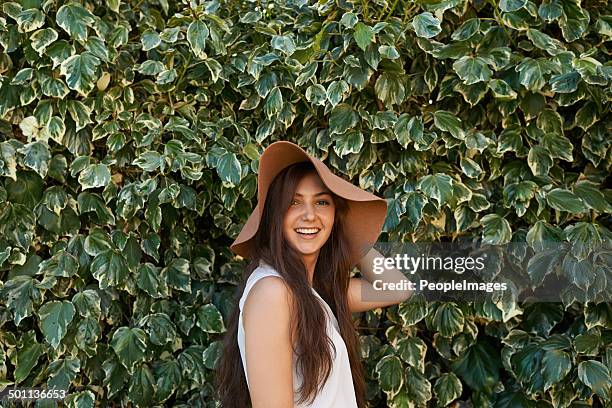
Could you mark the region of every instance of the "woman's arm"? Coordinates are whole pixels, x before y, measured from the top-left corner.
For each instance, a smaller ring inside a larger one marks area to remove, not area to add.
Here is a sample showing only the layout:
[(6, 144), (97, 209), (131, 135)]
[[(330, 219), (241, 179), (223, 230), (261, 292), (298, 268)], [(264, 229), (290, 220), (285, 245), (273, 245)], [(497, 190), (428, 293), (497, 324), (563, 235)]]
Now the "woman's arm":
[(245, 351), (250, 393), (253, 408), (293, 408), (293, 375), (292, 364), (293, 352), (291, 339), (290, 316), (290, 292), (281, 278), (272, 276), (263, 278), (252, 287), (243, 308), (243, 322), (245, 334)]
[(348, 298), (349, 308), (350, 312), (361, 312), (373, 309), (397, 304), (408, 299), (411, 295), (413, 291), (407, 288), (408, 280), (401, 271), (394, 269), (384, 269), (384, 273), (378, 274), (373, 272), (374, 258), (383, 257), (378, 251), (373, 248), (360, 261), (357, 266), (362, 276), (361, 278), (351, 278), (349, 284)]

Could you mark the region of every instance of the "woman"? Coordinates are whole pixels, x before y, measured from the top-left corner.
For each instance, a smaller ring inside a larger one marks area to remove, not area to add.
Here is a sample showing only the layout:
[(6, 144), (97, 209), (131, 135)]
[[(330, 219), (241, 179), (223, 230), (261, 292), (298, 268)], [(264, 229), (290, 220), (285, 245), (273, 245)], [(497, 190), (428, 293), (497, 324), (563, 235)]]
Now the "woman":
[[(229, 322), (217, 378), (219, 397), (223, 407), (284, 408), (296, 407), (333, 408), (365, 407), (365, 383), (359, 356), (358, 340), (350, 313), (397, 304), (409, 297), (410, 291), (379, 292), (374, 290), (371, 282), (376, 279), (393, 284), (405, 280), (402, 273), (394, 269), (377, 276), (372, 273), (373, 258), (381, 255), (371, 248), (380, 233), (386, 214), (386, 202), (335, 175), (321, 162), (291, 142), (276, 142), (269, 146), (260, 158), (258, 185), (258, 204), (231, 248), (236, 253), (251, 260), (246, 278), (238, 289), (242, 296)], [(349, 278), (350, 268), (357, 264), (363, 278)]]

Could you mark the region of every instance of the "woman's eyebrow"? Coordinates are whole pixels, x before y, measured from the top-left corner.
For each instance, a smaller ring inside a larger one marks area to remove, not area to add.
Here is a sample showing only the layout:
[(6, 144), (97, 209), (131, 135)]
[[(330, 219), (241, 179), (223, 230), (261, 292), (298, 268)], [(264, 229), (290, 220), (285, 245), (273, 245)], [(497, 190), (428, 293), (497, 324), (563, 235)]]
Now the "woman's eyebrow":
[[(324, 195), (328, 195), (330, 196), (332, 195), (328, 192), (320, 192), (313, 195), (316, 197)], [(299, 193), (295, 193), (295, 196), (303, 197), (303, 195)]]

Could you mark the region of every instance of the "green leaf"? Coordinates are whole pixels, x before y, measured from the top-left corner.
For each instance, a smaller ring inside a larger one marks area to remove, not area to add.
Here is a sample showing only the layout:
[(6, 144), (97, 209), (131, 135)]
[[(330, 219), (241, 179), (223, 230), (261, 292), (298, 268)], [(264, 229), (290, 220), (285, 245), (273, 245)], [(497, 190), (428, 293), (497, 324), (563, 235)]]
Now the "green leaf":
[(439, 19), (435, 17), (432, 13), (428, 12), (424, 12), (417, 15), (413, 18), (412, 24), (414, 28), (415, 32), (418, 37), (426, 38), (430, 38), (434, 37), (442, 31), (441, 27), (441, 23)]
[(56, 78), (46, 77), (41, 83), (41, 89), (44, 95), (62, 99), (70, 92), (68, 88), (64, 82), (60, 78)]
[(447, 406), (461, 395), (463, 391), (462, 385), (458, 377), (453, 373), (444, 373), (437, 379), (434, 388), (434, 394), (438, 400), (439, 405), (443, 406)]
[(397, 141), (406, 149), (411, 142), (417, 142), (422, 140), (424, 126), (421, 118), (414, 116), (412, 117), (404, 112), (398, 119), (394, 126), (394, 132), (397, 138)]
[(39, 326), (46, 340), (53, 348), (57, 348), (67, 331), (67, 327), (73, 319), (75, 311), (73, 304), (69, 301), (52, 301), (44, 304), (38, 309)]
[(421, 339), (417, 337), (406, 337), (399, 339), (395, 346), (397, 353), (402, 360), (408, 364), (416, 368), (421, 372), (424, 372), (425, 366), (425, 356), (427, 347)]
[(501, 359), (491, 358), (499, 353), (495, 349), (487, 340), (478, 340), (475, 344), (471, 346), (452, 363), (452, 369), (468, 386), (475, 390), (482, 391), (492, 389), (499, 379), (499, 370), (501, 366)]
[(566, 211), (570, 213), (577, 213), (586, 212), (587, 208), (579, 197), (578, 197), (572, 192), (568, 190), (559, 188), (555, 188), (546, 194), (546, 199), (549, 206), (558, 210), (562, 211)]
[(379, 52), (381, 57), (392, 60), (399, 59), (400, 55), (397, 50), (394, 46), (381, 45), (379, 48)]
[(147, 60), (141, 63), (137, 71), (145, 75), (156, 75), (164, 71), (166, 67), (162, 62), (153, 60)]
[(383, 74), (379, 76), (375, 84), (375, 92), (378, 98), (385, 103), (388, 108), (395, 104), (401, 104), (404, 100), (406, 95), (404, 84), (399, 76), (391, 73), (384, 72)]
[(527, 2), (527, 0), (501, 0), (499, 4), (499, 8), (504, 12), (511, 12), (519, 10), (525, 6)]
[(124, 386), (128, 379), (127, 371), (125, 369), (117, 360), (115, 357), (110, 357), (101, 365), (105, 373), (105, 377), (103, 383), (108, 393), (109, 397), (114, 395), (118, 393)]
[(163, 156), (157, 152), (153, 151), (144, 151), (131, 163), (137, 166), (147, 172), (153, 172), (160, 168), (163, 173), (165, 166), (165, 161)]
[(340, 158), (348, 154), (353, 153), (357, 153), (361, 151), (364, 141), (363, 134), (356, 130), (350, 130), (342, 135), (338, 135), (335, 142), (334, 149)]
[(464, 56), (453, 63), (453, 68), (456, 73), (462, 80), (464, 84), (471, 85), (480, 82), (486, 82), (492, 77), (492, 71), (487, 65), (485, 60), (480, 57)]
[(91, 113), (91, 109), (80, 101), (72, 100), (67, 102), (68, 110), (72, 118), (75, 122), (77, 132), (83, 128), (88, 124), (94, 122), (90, 119)]
[(581, 77), (578, 72), (569, 72), (569, 73), (551, 76), (549, 83), (553, 92), (562, 93), (570, 93), (576, 91)]
[(574, 183), (573, 190), (574, 194), (581, 199), (589, 207), (597, 211), (604, 212), (612, 212), (612, 207), (603, 194), (600, 187), (597, 184), (587, 180), (582, 180)]
[(560, 241), (564, 241), (563, 231), (559, 228), (550, 224), (543, 220), (539, 220), (531, 227), (527, 233), (526, 238), (527, 243), (537, 252), (541, 252), (550, 245), (556, 247)]
[(560, 262), (561, 255), (557, 249), (555, 248), (549, 250), (544, 250), (536, 253), (529, 259), (527, 267), (527, 272), (531, 279), (533, 288), (539, 287), (547, 276), (553, 274)]
[(85, 239), (84, 246), (84, 250), (88, 255), (92, 256), (96, 256), (101, 253), (108, 249), (113, 247), (110, 237), (105, 231), (99, 228), (94, 228)]
[(372, 28), (362, 22), (358, 22), (354, 27), (353, 36), (358, 46), (365, 52), (369, 44), (375, 42), (374, 37), (374, 32)]
[(211, 333), (222, 333), (226, 331), (223, 321), (222, 317), (218, 309), (212, 304), (205, 304), (207, 305), (200, 306), (196, 312), (197, 319), (196, 323), (204, 332)]
[(222, 356), (223, 344), (221, 341), (213, 341), (207, 348), (204, 352), (204, 364), (207, 368), (211, 370), (215, 370), (218, 366), (218, 362)]
[(282, 110), (283, 106), (283, 98), (282, 93), (279, 87), (274, 87), (268, 95), (264, 107), (264, 111), (267, 117), (271, 118), (276, 115)]
[(579, 260), (584, 260), (593, 249), (598, 247), (602, 242), (602, 236), (601, 227), (597, 224), (585, 222), (579, 222), (577, 223), (566, 227), (564, 231), (568, 241), (572, 244), (572, 254)]
[(157, 267), (150, 263), (146, 263), (138, 266), (137, 286), (153, 298), (158, 298), (168, 296), (168, 288), (165, 279), (161, 276), (160, 271), (161, 268)]
[(82, 41), (86, 40), (87, 36), (87, 27), (92, 26), (95, 21), (94, 16), (86, 9), (77, 3), (68, 3), (59, 8), (56, 15), (56, 23), (63, 29), (74, 39)]
[(291, 56), (296, 50), (296, 46), (293, 39), (288, 36), (284, 36), (274, 35), (271, 40), (271, 44), (272, 48), (282, 51), (287, 57)]
[(553, 164), (553, 160), (548, 150), (542, 146), (532, 146), (529, 151), (528, 158), (528, 164), (534, 176), (546, 176)]
[(155, 378), (157, 378), (156, 387), (156, 396), (160, 402), (162, 402), (169, 398), (178, 387), (182, 381), (181, 368), (178, 362), (174, 359), (160, 361), (159, 364), (154, 365), (154, 370)]
[(217, 166), (216, 167), (217, 173), (226, 187), (233, 187), (239, 185), (241, 179), (242, 169), (241, 165), (234, 153), (228, 152), (227, 151), (218, 158)]
[(58, 33), (52, 28), (46, 28), (35, 31), (30, 37), (31, 42), (31, 46), (40, 56), (44, 53), (48, 46), (54, 42), (58, 39)]
[(207, 25), (203, 22), (199, 20), (191, 22), (187, 30), (187, 39), (193, 52), (197, 58), (202, 59), (206, 59), (207, 55), (206, 56), (205, 48), (206, 40), (209, 35), (209, 30)]
[(427, 402), (432, 398), (431, 389), (431, 384), (424, 375), (415, 368), (411, 366), (409, 366), (406, 371), (405, 377), (406, 376), (405, 386), (410, 401), (415, 401), (420, 406), (425, 406)]
[(51, 153), (47, 144), (39, 141), (29, 143), (23, 147), (17, 150), (20, 153), (24, 154), (23, 160), (23, 164), (27, 167), (32, 169), (38, 173), (42, 178), (46, 177), (49, 167), (49, 163), (51, 159)]
[(19, 384), (28, 377), (32, 369), (37, 363), (40, 357), (44, 352), (44, 345), (37, 343), (33, 329), (21, 338), (24, 340), (23, 345), (16, 353), (16, 361), (12, 361), (15, 366), (15, 370), (13, 374), (15, 384)]
[(326, 93), (327, 99), (334, 107), (344, 99), (345, 95), (349, 93), (349, 86), (345, 81), (341, 80), (339, 81), (333, 81), (328, 87)]
[(77, 198), (78, 207), (81, 214), (89, 212), (94, 212), (95, 214), (93, 221), (98, 224), (106, 224), (115, 225), (115, 218), (109, 207), (107, 207), (102, 199), (97, 194), (88, 192), (81, 192)]
[(79, 266), (77, 258), (71, 254), (64, 251), (59, 251), (50, 258), (45, 260), (38, 265), (38, 273), (42, 273), (46, 276), (66, 277), (70, 277), (77, 273)]
[(354, 27), (357, 24), (358, 20), (358, 16), (351, 12), (347, 12), (343, 14), (341, 19), (340, 20), (340, 24), (344, 26), (349, 29)]
[(551, 22), (558, 19), (562, 15), (563, 11), (562, 7), (557, 0), (553, 0), (551, 1), (546, 1), (541, 4), (538, 9), (538, 14), (544, 21)]
[(410, 326), (414, 325), (423, 319), (424, 319), (427, 314), (427, 304), (422, 294), (413, 294), (406, 302), (402, 302), (399, 306), (398, 311), (404, 325), (405, 326)]
[(519, 74), (520, 83), (528, 89), (532, 91), (539, 91), (546, 83), (545, 76), (549, 74), (553, 69), (553, 65), (545, 58), (532, 59), (527, 57), (514, 68)]
[(89, 36), (85, 45), (85, 49), (90, 52), (101, 60), (105, 62), (110, 62), (109, 51), (105, 44), (104, 40), (98, 37), (94, 36)]
[(580, 334), (574, 338), (574, 348), (576, 351), (578, 353), (590, 356), (597, 356), (601, 345), (601, 340), (600, 336), (592, 334)]
[(432, 322), (433, 326), (439, 334), (445, 337), (451, 338), (462, 331), (464, 326), (464, 315), (460, 308), (455, 303), (442, 303), (436, 310)]
[(72, 382), (80, 372), (80, 360), (75, 357), (67, 357), (52, 362), (47, 369), (47, 374), (49, 378), (47, 381), (47, 388), (54, 388), (60, 390), (68, 390)]
[(488, 82), (488, 88), (492, 91), (495, 98), (502, 100), (513, 100), (517, 98), (517, 92), (513, 89), (512, 89), (508, 83), (502, 80), (498, 79), (493, 79)]
[(313, 78), (316, 72), (318, 67), (318, 61), (313, 61), (308, 64), (300, 73), (295, 82), (295, 87), (299, 87), (305, 84)]
[(599, 361), (591, 360), (583, 361), (578, 365), (578, 376), (581, 381), (590, 388), (598, 395), (607, 401), (609, 401), (611, 392), (612, 382), (609, 369)]
[(483, 226), (483, 243), (493, 245), (502, 245), (510, 242), (512, 235), (510, 224), (506, 219), (496, 214), (488, 214), (481, 218), (481, 222)]
[(45, 15), (39, 10), (34, 8), (30, 8), (32, 9), (23, 10), (19, 13), (16, 20), (18, 25), (18, 30), (22, 33), (26, 33), (37, 29), (43, 26), (44, 24)]
[(547, 149), (550, 153), (552, 158), (559, 158), (569, 162), (573, 162), (574, 160), (572, 153), (573, 147), (572, 143), (562, 134), (558, 133), (545, 133), (541, 140), (541, 145)]
[(111, 180), (111, 175), (110, 171), (106, 165), (102, 164), (90, 164), (79, 174), (78, 180), (81, 185), (82, 189), (96, 188), (101, 187), (105, 187)]
[(138, 406), (152, 406), (155, 380), (149, 367), (145, 364), (140, 364), (134, 371), (130, 378), (130, 381), (128, 389), (128, 397), (131, 402)]
[(175, 339), (177, 334), (175, 326), (166, 313), (154, 313), (143, 317), (139, 322), (138, 325), (143, 328), (148, 335), (151, 343), (162, 346)]
[(471, 18), (466, 21), (458, 28), (454, 31), (451, 37), (454, 41), (462, 41), (466, 40), (470, 38), (479, 31), (480, 27), (480, 18)]
[(62, 75), (66, 77), (66, 82), (69, 88), (75, 90), (83, 96), (87, 96), (92, 89), (94, 88), (96, 79), (95, 75), (97, 68), (100, 64), (100, 60), (90, 52), (86, 51), (77, 55), (72, 55), (61, 63), (60, 71)]
[(108, 249), (98, 254), (93, 260), (90, 267), (94, 277), (99, 283), (100, 289), (107, 289), (111, 287), (122, 285), (128, 275), (129, 271), (127, 263), (121, 254), (112, 249)]
[(612, 303), (607, 302), (603, 302), (598, 304), (592, 303), (587, 304), (584, 312), (585, 320), (585, 324), (588, 330), (592, 329), (594, 327), (600, 326), (606, 328), (612, 328)]
[(530, 28), (526, 32), (527, 36), (536, 47), (545, 51), (554, 56), (566, 50), (561, 42), (551, 37), (550, 36), (535, 29)]
[(158, 32), (151, 30), (147, 30), (141, 34), (140, 38), (142, 45), (142, 50), (146, 52), (147, 51), (157, 48), (161, 43), (161, 39)]
[(65, 401), (67, 406), (81, 408), (94, 408), (96, 399), (95, 395), (92, 391), (88, 390), (84, 390), (86, 391), (72, 393), (67, 396)]
[(399, 358), (391, 355), (387, 355), (377, 362), (375, 369), (379, 384), (382, 390), (386, 392), (391, 397), (395, 396), (399, 391), (404, 383), (403, 371), (401, 362)]
[(566, 352), (559, 350), (549, 350), (544, 353), (542, 360), (542, 374), (544, 378), (544, 391), (548, 390), (553, 385), (560, 382), (570, 371), (572, 367), (570, 356)]
[(473, 160), (469, 158), (465, 157), (460, 160), (460, 166), (464, 174), (470, 178), (477, 178), (481, 175), (483, 171), (479, 164)]
[(440, 130), (449, 132), (454, 137), (457, 139), (464, 140), (465, 138), (465, 133), (462, 127), (462, 121), (457, 116), (450, 112), (443, 110), (438, 110), (433, 113), (435, 126)]
[(72, 303), (75, 305), (78, 312), (81, 317), (86, 317), (99, 318), (101, 314), (101, 301), (99, 296), (97, 292), (91, 289), (87, 289), (76, 293), (72, 298)]
[(329, 120), (329, 127), (331, 135), (336, 134), (344, 134), (348, 130), (356, 126), (359, 120), (358, 114), (353, 110), (352, 106), (345, 103), (341, 103), (336, 106), (331, 112)]
[(47, 126), (49, 137), (58, 143), (61, 143), (63, 137), (66, 131), (66, 127), (62, 119), (54, 115), (50, 120)]
[(131, 376), (134, 372), (134, 366), (138, 363), (145, 361), (146, 357), (146, 350), (147, 346), (146, 339), (146, 334), (141, 328), (120, 327), (114, 332), (110, 343), (118, 358), (120, 363), (125, 367)]
[(32, 299), (40, 300), (41, 297), (40, 292), (34, 285), (34, 281), (31, 276), (24, 275), (20, 275), (6, 281), (3, 287), (0, 287), (0, 298), (5, 300), (7, 308), (13, 313), (14, 321), (16, 326), (19, 326), (20, 322), (27, 317), (32, 315), (33, 307), (33, 303)]
[(200, 345), (193, 345), (184, 350), (178, 357), (178, 361), (182, 368), (182, 372), (185, 376), (188, 374), (191, 381), (202, 386), (205, 384), (205, 376), (207, 373), (203, 358), (205, 347)]
[(424, 192), (427, 196), (436, 200), (439, 206), (441, 206), (449, 201), (452, 197), (452, 193), (453, 179), (445, 173), (437, 173), (436, 174), (424, 176), (418, 180), (416, 188), (419, 190)]

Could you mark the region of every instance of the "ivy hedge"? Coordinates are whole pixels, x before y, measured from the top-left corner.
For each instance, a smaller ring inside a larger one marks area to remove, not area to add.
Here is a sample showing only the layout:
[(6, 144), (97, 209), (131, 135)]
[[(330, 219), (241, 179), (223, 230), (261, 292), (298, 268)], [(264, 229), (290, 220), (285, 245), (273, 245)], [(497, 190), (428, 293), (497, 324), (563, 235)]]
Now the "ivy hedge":
[[(521, 275), (535, 284), (551, 278), (567, 281), (557, 303), (488, 302), (484, 303), (425, 302), (419, 295), (398, 306), (355, 315), (368, 382), (368, 401), (375, 407), (467, 406), (488, 407), (603, 407), (611, 403), (612, 337), (610, 222), (612, 191), (608, 186), (611, 164), (612, 3), (602, 0), (522, 0), (226, 1), (111, 0), (95, 1), (22, 0), (1, 2), (0, 24), (0, 386), (69, 388), (68, 406), (139, 406), (214, 407), (213, 377), (226, 320), (236, 301), (234, 287), (246, 264), (227, 249), (255, 205), (257, 159), (267, 144), (279, 139), (295, 141), (347, 179), (389, 200), (389, 211), (381, 241), (439, 241), (474, 236), (492, 244), (527, 242), (545, 269), (522, 265)], [(567, 243), (569, 251), (550, 253), (546, 241)], [(39, 400), (34, 407), (55, 407), (55, 402)]]

